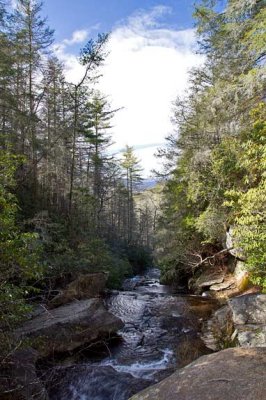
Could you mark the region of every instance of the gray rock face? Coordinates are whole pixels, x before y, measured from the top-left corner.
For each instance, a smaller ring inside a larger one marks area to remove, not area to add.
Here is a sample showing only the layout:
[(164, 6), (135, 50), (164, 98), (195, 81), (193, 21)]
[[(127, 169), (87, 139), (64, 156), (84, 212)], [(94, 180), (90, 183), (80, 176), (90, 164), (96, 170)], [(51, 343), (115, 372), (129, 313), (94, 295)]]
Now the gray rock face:
[(201, 357), (190, 365), (176, 372), (168, 378), (132, 397), (131, 400), (235, 400), (265, 400), (266, 396), (266, 349), (262, 348), (250, 348), (248, 349), (238, 348), (224, 350), (210, 355)]
[(237, 336), (239, 344), (243, 347), (266, 347), (266, 325), (246, 325), (238, 327), (237, 332)]
[(72, 282), (60, 293), (55, 297), (52, 300), (49, 305), (51, 307), (57, 307), (71, 302), (75, 300), (79, 300), (97, 297), (104, 291), (107, 282), (108, 274), (101, 272), (103, 273), (93, 273), (82, 275), (80, 275)]
[(249, 324), (266, 324), (266, 294), (249, 294), (230, 299), (228, 303), (232, 311), (234, 324), (238, 325)]
[(214, 350), (218, 350), (227, 346), (234, 346), (236, 343), (242, 347), (266, 347), (266, 295), (260, 294), (248, 294), (233, 298), (228, 301), (227, 305), (216, 311), (213, 316), (208, 322), (208, 324), (203, 333), (202, 337), (206, 345)]
[(235, 278), (233, 277), (226, 277), (222, 283), (218, 283), (211, 286), (210, 285), (210, 290), (217, 291), (224, 290), (229, 288), (235, 285)]
[(196, 286), (200, 288), (209, 287), (216, 284), (220, 284), (224, 281), (225, 273), (224, 271), (211, 270), (207, 270), (206, 272), (201, 274), (199, 278), (198, 278), (196, 282)]
[(240, 346), (245, 347), (266, 347), (266, 295), (262, 294), (248, 294), (230, 299), (228, 303), (230, 308), (232, 312), (232, 318), (234, 325), (237, 330), (238, 334), (238, 339)]
[(76, 301), (70, 304), (48, 311), (33, 319), (25, 323), (16, 333), (20, 337), (25, 337), (36, 338), (34, 345), (43, 356), (51, 355), (54, 353), (71, 351), (85, 344), (110, 335), (123, 327), (123, 324), (121, 320), (106, 310), (102, 300), (98, 299), (90, 299), (88, 300)]
[(235, 329), (232, 320), (231, 311), (229, 306), (225, 305), (216, 311), (203, 327), (201, 336), (203, 340), (207, 347), (215, 351), (218, 351), (228, 347), (234, 347), (236, 343)]

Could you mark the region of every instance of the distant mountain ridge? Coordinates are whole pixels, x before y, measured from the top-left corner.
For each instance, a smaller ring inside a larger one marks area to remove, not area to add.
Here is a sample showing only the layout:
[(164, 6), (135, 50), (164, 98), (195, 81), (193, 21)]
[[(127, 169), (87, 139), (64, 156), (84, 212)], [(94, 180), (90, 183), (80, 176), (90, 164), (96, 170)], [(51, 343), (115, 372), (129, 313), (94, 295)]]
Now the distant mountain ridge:
[(156, 186), (158, 182), (154, 179), (144, 179), (138, 186), (138, 190), (141, 191), (142, 191), (146, 190), (151, 189)]

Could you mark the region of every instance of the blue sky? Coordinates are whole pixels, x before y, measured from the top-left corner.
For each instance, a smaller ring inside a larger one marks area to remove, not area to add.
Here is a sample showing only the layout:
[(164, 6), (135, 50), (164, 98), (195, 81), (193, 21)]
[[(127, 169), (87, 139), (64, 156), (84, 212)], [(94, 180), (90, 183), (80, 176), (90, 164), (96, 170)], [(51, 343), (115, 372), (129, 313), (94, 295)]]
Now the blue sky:
[(157, 147), (164, 144), (164, 138), (174, 130), (171, 124), (172, 105), (177, 95), (182, 96), (188, 90), (188, 73), (189, 69), (200, 64), (204, 60), (195, 51), (196, 40), (192, 15), (194, 0), (170, 0), (162, 2), (157, 0), (44, 0), (43, 14), (48, 17), (48, 23), (55, 31), (55, 40), (54, 51), (65, 66), (67, 81), (78, 82), (82, 74), (82, 68), (78, 63), (76, 55), (90, 37), (94, 37), (100, 32), (111, 32), (108, 48), (109, 53), (102, 71), (103, 76), (99, 82), (98, 87), (107, 97), (113, 109), (122, 108), (115, 116), (113, 122), (113, 139), (115, 143), (112, 149), (113, 154), (117, 152), (127, 144), (134, 147), (144, 169), (144, 173), (148, 178), (150, 169), (158, 169), (158, 161), (154, 156)]
[(194, 22), (192, 17), (194, 0), (169, 0), (161, 2), (157, 0), (44, 0), (43, 12), (48, 17), (48, 21), (55, 30), (55, 38), (59, 41), (71, 35), (73, 31), (83, 29), (90, 29), (91, 27), (98, 26), (100, 32), (109, 32), (118, 24), (139, 10), (148, 11), (159, 5), (169, 7), (171, 10), (163, 21), (166, 26), (176, 29), (182, 29), (191, 28)]

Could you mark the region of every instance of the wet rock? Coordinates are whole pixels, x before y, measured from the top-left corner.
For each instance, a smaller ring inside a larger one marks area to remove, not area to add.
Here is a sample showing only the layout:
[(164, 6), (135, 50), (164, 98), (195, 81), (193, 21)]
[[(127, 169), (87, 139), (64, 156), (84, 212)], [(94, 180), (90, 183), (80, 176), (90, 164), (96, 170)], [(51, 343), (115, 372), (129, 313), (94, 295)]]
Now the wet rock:
[(212, 314), (220, 305), (220, 304), (216, 299), (208, 297), (196, 296), (187, 296), (186, 299), (188, 306), (187, 308), (189, 312), (193, 313), (195, 315), (199, 318), (203, 318), (204, 319), (209, 318)]
[(33, 344), (40, 352), (42, 356), (49, 356), (55, 353), (65, 352), (69, 352), (85, 344), (108, 337), (124, 326), (121, 320), (106, 310), (102, 300), (98, 299), (90, 299), (86, 300), (76, 301), (69, 304), (46, 312), (38, 317), (26, 322), (21, 328), (16, 331), (17, 337), (29, 337), (34, 339)]
[(100, 367), (84, 365), (80, 365), (67, 368), (63, 368), (53, 371), (53, 375), (50, 386), (49, 393), (50, 400), (75, 400), (86, 399), (109, 400), (115, 399), (126, 400), (134, 394), (142, 390), (151, 384), (150, 381), (134, 378), (131, 374), (118, 372), (113, 367)]
[(91, 298), (99, 297), (104, 290), (107, 282), (108, 274), (102, 272), (100, 273), (93, 273), (82, 275), (80, 275), (63, 290), (59, 294), (53, 298), (49, 304), (50, 307), (56, 307), (64, 305), (71, 302), (75, 300), (79, 300)]
[(35, 364), (39, 354), (34, 350), (28, 347), (28, 349), (18, 350), (1, 365), (0, 374), (0, 400), (47, 400), (48, 398), (47, 392), (39, 379), (36, 372)]
[(262, 348), (236, 348), (224, 350), (210, 355), (201, 357), (191, 364), (175, 373), (161, 382), (153, 386), (148, 388), (132, 397), (131, 400), (226, 400), (264, 400), (266, 397), (266, 377), (265, 373), (266, 361), (266, 349)]
[(184, 329), (189, 330), (195, 330), (199, 329), (199, 322), (197, 318), (192, 316), (180, 316), (176, 317), (170, 316), (166, 316), (161, 319), (160, 324), (161, 328), (168, 331), (172, 330), (174, 332), (178, 335), (179, 333), (179, 335), (183, 333)]
[(197, 333), (192, 331), (182, 337), (175, 349), (175, 354), (178, 368), (184, 367), (200, 357), (208, 354), (212, 353), (212, 350), (206, 346), (202, 339), (197, 335)]

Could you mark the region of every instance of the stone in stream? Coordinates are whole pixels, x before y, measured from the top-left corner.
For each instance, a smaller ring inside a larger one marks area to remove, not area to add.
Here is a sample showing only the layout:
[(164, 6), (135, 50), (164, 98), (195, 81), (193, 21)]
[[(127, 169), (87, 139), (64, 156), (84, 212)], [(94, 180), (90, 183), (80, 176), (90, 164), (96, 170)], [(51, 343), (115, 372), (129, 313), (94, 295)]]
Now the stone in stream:
[(49, 397), (50, 400), (81, 400), (79, 399), (110, 400), (116, 399), (123, 400), (128, 400), (129, 397), (145, 388), (151, 384), (151, 382), (147, 380), (139, 379), (134, 378), (131, 374), (118, 372), (113, 368), (109, 366), (101, 366), (77, 365), (76, 366), (54, 369), (48, 385)]
[(266, 348), (232, 348), (209, 355), (201, 357), (197, 360), (183, 369), (179, 370), (169, 377), (157, 384), (148, 388), (132, 397), (131, 400), (265, 400), (266, 396)]
[(84, 345), (94, 341), (108, 338), (117, 331), (123, 327), (123, 322), (117, 317), (107, 311), (102, 300), (93, 298), (94, 299), (76, 301), (64, 306), (52, 310), (48, 310), (39, 316), (27, 322), (15, 332), (18, 337), (27, 337), (34, 339), (32, 344), (40, 353), (42, 357), (52, 356), (55, 353), (60, 353), (69, 352)]

